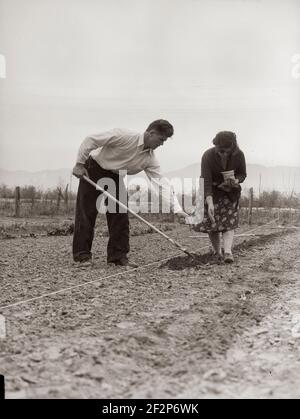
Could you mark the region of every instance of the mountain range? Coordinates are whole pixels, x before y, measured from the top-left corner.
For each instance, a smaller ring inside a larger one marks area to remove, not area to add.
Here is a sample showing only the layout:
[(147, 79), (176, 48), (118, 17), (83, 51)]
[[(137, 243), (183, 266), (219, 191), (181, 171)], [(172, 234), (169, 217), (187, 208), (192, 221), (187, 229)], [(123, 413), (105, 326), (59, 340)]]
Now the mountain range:
[[(300, 193), (300, 167), (290, 167), (286, 166), (266, 167), (261, 165), (247, 164), (247, 171), (248, 175), (244, 185), (244, 190), (253, 187), (256, 193), (263, 191), (277, 190), (283, 192), (290, 193), (294, 190), (295, 193)], [(71, 169), (66, 169), (48, 170), (35, 172), (23, 171), (11, 171), (0, 169), (0, 184), (4, 184), (10, 187), (32, 185), (38, 188), (45, 190), (49, 188), (54, 188), (58, 186), (64, 186), (71, 183), (71, 187), (72, 191), (76, 191), (78, 183), (77, 179), (71, 176)], [(175, 178), (198, 178), (200, 173), (200, 166), (198, 162), (180, 169), (165, 173), (166, 177), (170, 179)], [(132, 182), (136, 177), (130, 177)], [(137, 176), (141, 177), (141, 173)]]
[[(296, 193), (300, 193), (300, 167), (279, 166), (269, 167), (253, 164), (247, 164), (247, 177), (243, 185), (244, 190), (253, 187), (255, 192), (276, 190), (281, 192), (290, 193), (293, 191)], [(198, 177), (200, 173), (200, 164), (196, 163), (183, 168), (179, 170), (177, 170), (166, 173), (166, 176), (171, 179), (177, 177), (181, 178)]]

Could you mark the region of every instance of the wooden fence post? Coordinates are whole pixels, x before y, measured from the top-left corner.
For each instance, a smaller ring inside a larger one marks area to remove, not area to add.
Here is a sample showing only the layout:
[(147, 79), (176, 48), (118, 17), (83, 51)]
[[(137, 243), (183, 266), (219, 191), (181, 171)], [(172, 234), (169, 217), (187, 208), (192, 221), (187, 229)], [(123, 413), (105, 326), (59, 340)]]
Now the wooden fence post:
[(65, 208), (67, 212), (69, 208), (69, 196), (68, 189), (69, 185), (67, 183), (67, 185), (64, 192), (64, 198)]
[(141, 209), (140, 210), (141, 200), (141, 192), (140, 187), (138, 184), (136, 187), (136, 192), (137, 196), (136, 201), (136, 209), (137, 213), (140, 213)]
[(60, 208), (61, 196), (62, 198), (62, 192), (60, 187), (58, 187), (57, 190), (57, 197), (56, 208), (58, 212)]
[(254, 196), (254, 192), (253, 188), (250, 188), (249, 195), (249, 201), (248, 218), (248, 224), (251, 225), (252, 223), (253, 204)]
[(162, 187), (163, 186), (159, 185), (159, 215), (163, 214), (163, 206), (162, 191)]
[(148, 187), (148, 214), (151, 214), (152, 206), (152, 202), (151, 195), (152, 197), (151, 188), (149, 185)]
[(31, 210), (33, 210), (35, 204), (36, 192), (34, 188), (33, 188), (32, 192), (31, 201)]
[(15, 217), (20, 217), (20, 188), (18, 185), (15, 189)]

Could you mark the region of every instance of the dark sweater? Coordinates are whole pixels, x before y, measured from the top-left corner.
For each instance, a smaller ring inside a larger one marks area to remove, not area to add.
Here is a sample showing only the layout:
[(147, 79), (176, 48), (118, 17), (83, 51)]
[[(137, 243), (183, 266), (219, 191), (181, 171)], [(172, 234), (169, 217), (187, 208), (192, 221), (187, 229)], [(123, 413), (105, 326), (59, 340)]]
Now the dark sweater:
[(225, 195), (229, 197), (231, 201), (233, 201), (240, 198), (241, 191), (241, 187), (232, 189), (232, 192), (226, 192), (218, 188), (217, 185), (220, 185), (223, 181), (223, 176), (221, 172), (225, 171), (234, 170), (235, 176), (241, 184), (245, 180), (247, 175), (246, 170), (246, 165), (244, 153), (240, 149), (236, 149), (229, 157), (227, 163), (226, 168), (223, 168), (219, 154), (216, 152), (216, 148), (214, 147), (207, 150), (203, 155), (201, 165), (201, 177), (204, 178), (204, 188), (205, 198), (210, 195), (212, 195), (214, 199)]

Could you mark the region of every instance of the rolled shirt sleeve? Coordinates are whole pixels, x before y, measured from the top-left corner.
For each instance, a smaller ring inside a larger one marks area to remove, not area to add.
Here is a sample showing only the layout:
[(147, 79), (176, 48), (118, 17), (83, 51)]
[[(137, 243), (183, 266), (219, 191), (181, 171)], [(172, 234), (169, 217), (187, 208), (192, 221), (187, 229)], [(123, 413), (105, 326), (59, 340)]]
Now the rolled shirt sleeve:
[(152, 165), (144, 169), (144, 170), (158, 196), (161, 188), (162, 194), (162, 198), (166, 203), (170, 204), (170, 208), (175, 214), (183, 211), (174, 192), (174, 190), (168, 179), (162, 176), (160, 167), (158, 163), (154, 158), (152, 164)]

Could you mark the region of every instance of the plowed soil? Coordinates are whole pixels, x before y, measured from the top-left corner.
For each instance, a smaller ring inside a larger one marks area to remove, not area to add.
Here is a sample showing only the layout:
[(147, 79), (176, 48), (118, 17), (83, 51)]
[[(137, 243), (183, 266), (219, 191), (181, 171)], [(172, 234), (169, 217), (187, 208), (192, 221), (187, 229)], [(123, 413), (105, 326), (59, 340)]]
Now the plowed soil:
[(107, 238), (97, 230), (94, 246), (94, 265), (85, 269), (79, 268), (72, 262), (71, 253), (72, 236), (50, 236), (35, 234), (28, 237), (3, 238), (0, 242), (1, 249), (0, 262), (1, 307), (77, 285), (81, 286), (54, 295), (0, 310), (0, 314), (6, 317), (7, 338), (0, 339), (0, 373), (6, 376), (7, 398), (161, 398), (194, 397), (199, 398), (300, 397), (300, 257), (300, 230), (272, 229), (265, 227), (258, 231), (263, 235), (236, 238), (235, 263), (231, 265), (216, 264), (209, 252), (207, 239), (192, 237), (188, 227), (174, 224), (167, 233), (194, 251), (201, 249), (194, 261), (172, 249), (169, 243), (156, 234), (136, 234), (131, 239), (131, 258), (141, 266), (137, 270), (107, 266), (105, 253)]

